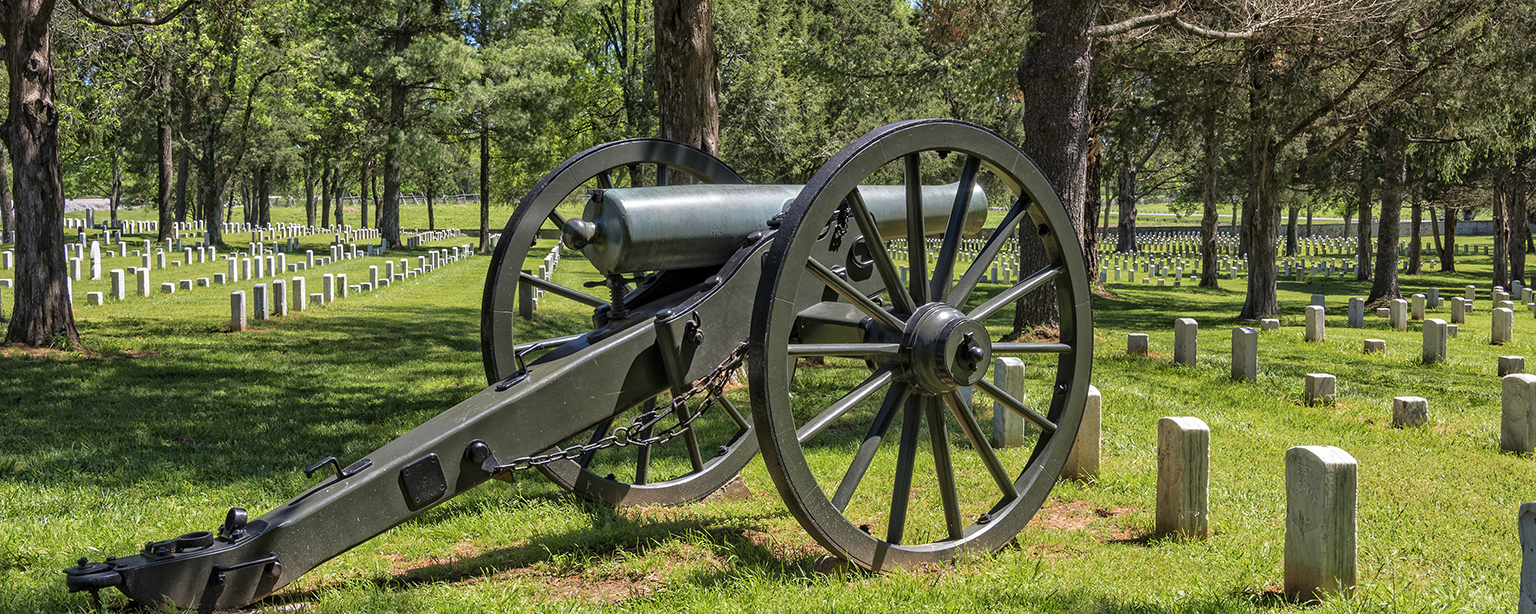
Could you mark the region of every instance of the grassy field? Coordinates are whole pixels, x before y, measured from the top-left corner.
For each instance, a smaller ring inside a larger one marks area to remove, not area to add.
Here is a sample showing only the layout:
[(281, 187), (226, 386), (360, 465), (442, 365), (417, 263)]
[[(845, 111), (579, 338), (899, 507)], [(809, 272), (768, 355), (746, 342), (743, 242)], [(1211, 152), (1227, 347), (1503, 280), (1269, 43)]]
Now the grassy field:
[[(811, 611), (1272, 612), (1511, 612), (1518, 589), (1520, 550), (1514, 520), (1520, 502), (1536, 499), (1533, 460), (1500, 453), (1498, 355), (1536, 356), (1536, 318), (1519, 311), (1514, 344), (1490, 346), (1487, 257), (1462, 256), (1461, 273), (1403, 278), (1404, 293), (1478, 285), (1484, 293), (1442, 365), (1420, 365), (1418, 325), (1400, 334), (1373, 317), (1365, 329), (1345, 329), (1344, 304), (1369, 286), (1335, 279), (1280, 283), (1283, 327), (1260, 337), (1260, 378), (1248, 384), (1229, 380), (1229, 343), (1245, 280), (1225, 281), (1219, 290), (1131, 285), (1095, 300), (1095, 383), (1104, 396), (1103, 470), (1097, 481), (1059, 483), (1048, 504), (1008, 549), (939, 567), (874, 575), (820, 575), (811, 570), (821, 551), (785, 510), (759, 458), (743, 472), (751, 497), (671, 508), (605, 509), (576, 501), (537, 475), (478, 488), (327, 563), (255, 609), (288, 612), (298, 603), (323, 612), (636, 611)], [(358, 458), (484, 387), (478, 333), (480, 294), (489, 258), (477, 257), (403, 283), (229, 334), (227, 288), (206, 288), (75, 309), (88, 353), (0, 351), (0, 612), (89, 610), (89, 597), (66, 594), (59, 571), (83, 555), (127, 554), (149, 540), (216, 527), (231, 505), (261, 513), (309, 486), (301, 470), (323, 456)], [(1293, 445), (1342, 447), (1359, 461), (1359, 594), (1310, 607), (1277, 597), (1283, 577), (1284, 451)], [(1158, 419), (1163, 416), (1198, 416), (1211, 427), (1211, 540), (1191, 542), (1152, 535)], [(1190, 316), (1201, 322), (1199, 366), (1172, 366), (1172, 320)], [(1391, 429), (1390, 399), (1403, 394), (1430, 398), (1429, 427)], [(1303, 375), (1314, 371), (1337, 375), (1340, 399), (1333, 406), (1305, 406), (1300, 399)], [(1302, 342), (1301, 311), (1315, 292), (1329, 296), (1328, 341)], [(585, 314), (554, 302), (533, 324), (544, 332), (581, 329)], [(1152, 357), (1127, 357), (1125, 334), (1150, 333)], [(857, 382), (861, 367), (833, 365), (826, 377)], [(1387, 352), (1368, 356), (1360, 351), (1364, 338), (1387, 339)], [(366, 260), (334, 265), (336, 272), (366, 275)], [(126, 603), (116, 592), (102, 595), (109, 610)]]

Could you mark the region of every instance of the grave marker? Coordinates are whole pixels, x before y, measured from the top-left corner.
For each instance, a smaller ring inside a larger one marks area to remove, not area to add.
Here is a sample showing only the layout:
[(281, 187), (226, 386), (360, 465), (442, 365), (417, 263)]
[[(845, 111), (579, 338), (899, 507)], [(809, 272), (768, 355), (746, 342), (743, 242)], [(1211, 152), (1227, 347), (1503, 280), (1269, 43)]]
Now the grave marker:
[(1536, 375), (1520, 373), (1504, 376), (1501, 380), (1501, 432), (1500, 441), (1502, 450), (1524, 454), (1530, 454), (1536, 446)]
[(230, 326), (231, 330), (237, 332), (246, 330), (247, 326), (246, 313), (246, 297), (244, 291), (233, 291), (231, 294), (231, 315)]
[(1320, 342), (1326, 340), (1326, 333), (1324, 315), (1324, 308), (1316, 305), (1310, 305), (1305, 308), (1305, 324), (1304, 341), (1309, 342)]
[(1363, 328), (1365, 315), (1365, 302), (1363, 298), (1357, 297), (1351, 297), (1349, 300), (1347, 326), (1351, 328)]
[(1175, 320), (1174, 361), (1177, 364), (1192, 366), (1196, 365), (1198, 337), (1198, 323), (1193, 318), (1180, 318)]
[(1309, 405), (1321, 403), (1331, 405), (1336, 401), (1336, 377), (1330, 374), (1320, 373), (1309, 373), (1304, 376), (1304, 402)]
[(1427, 399), (1415, 396), (1400, 396), (1394, 398), (1392, 404), (1392, 426), (1400, 428), (1406, 427), (1421, 426), (1427, 423)]
[(1090, 384), (1086, 404), (1072, 450), (1063, 469), (1062, 477), (1068, 479), (1087, 480), (1095, 477), (1099, 474), (1102, 422), (1102, 397), (1099, 390)]
[(1132, 333), (1127, 335), (1127, 351), (1129, 355), (1145, 356), (1148, 354), (1149, 346), (1149, 338), (1147, 334)]
[[(1023, 417), (995, 402), (993, 403), (992, 426), (994, 445), (999, 448), (1008, 448), (1022, 446), (1025, 442)], [(1005, 392), (1022, 402), (1025, 397), (1025, 364), (1022, 359), (1015, 357), (996, 357), (994, 361), (994, 383)]]
[(1433, 364), (1446, 360), (1448, 353), (1448, 338), (1447, 323), (1437, 318), (1424, 321), (1422, 332), (1422, 360), (1424, 364)]
[(1158, 468), (1155, 525), (1156, 532), (1203, 539), (1208, 536), (1209, 474), (1209, 428), (1202, 420), (1192, 417), (1162, 417), (1158, 425)]
[(1284, 574), (1284, 593), (1307, 602), (1329, 594), (1353, 594), (1356, 583), (1356, 498), (1357, 462), (1346, 452), (1333, 446), (1297, 446), (1289, 449), (1286, 454), (1287, 505)]
[(1492, 331), (1490, 343), (1494, 345), (1502, 345), (1513, 340), (1513, 310), (1508, 308), (1495, 308), (1492, 313)]
[(1246, 326), (1240, 326), (1232, 330), (1232, 378), (1239, 381), (1250, 382), (1259, 378), (1259, 332)]
[(1392, 299), (1389, 304), (1389, 309), (1390, 325), (1400, 332), (1406, 331), (1408, 326), (1407, 311), (1407, 301), (1400, 299)]
[(1521, 356), (1500, 356), (1498, 359), (1498, 376), (1502, 378), (1506, 375), (1524, 373), (1524, 358)]

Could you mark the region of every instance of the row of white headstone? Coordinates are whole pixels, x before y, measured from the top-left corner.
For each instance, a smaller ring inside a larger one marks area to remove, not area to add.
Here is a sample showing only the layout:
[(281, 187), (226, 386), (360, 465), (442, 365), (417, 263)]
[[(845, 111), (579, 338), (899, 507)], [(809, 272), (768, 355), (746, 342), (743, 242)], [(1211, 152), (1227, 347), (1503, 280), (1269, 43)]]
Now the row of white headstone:
[[(467, 245), (437, 249), (417, 258), (417, 268), (406, 270), (408, 260), (400, 259), (402, 271), (397, 273), (394, 260), (386, 261), (385, 276), (381, 279), (378, 265), (369, 265), (369, 282), (349, 286), (347, 274), (326, 274), (322, 276), (322, 292), (311, 294), (307, 292), (306, 278), (298, 275), (290, 280), (274, 279), (269, 284), (256, 284), (252, 291), (252, 315), (257, 321), (286, 315), (291, 311), (304, 311), (311, 304), (326, 305), (339, 298), (347, 298), (352, 292), (367, 292), (377, 288), (387, 287), (392, 282), (414, 278), (473, 255), (474, 251)], [(231, 311), (230, 330), (241, 331), (248, 329), (246, 297), (245, 291), (233, 291), (231, 295)]]

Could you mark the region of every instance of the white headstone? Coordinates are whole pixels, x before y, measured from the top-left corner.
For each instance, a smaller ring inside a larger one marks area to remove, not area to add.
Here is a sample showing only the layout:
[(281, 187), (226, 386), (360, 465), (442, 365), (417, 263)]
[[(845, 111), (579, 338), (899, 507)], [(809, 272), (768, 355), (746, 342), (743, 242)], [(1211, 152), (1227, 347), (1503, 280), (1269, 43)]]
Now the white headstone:
[(1208, 535), (1209, 469), (1209, 428), (1202, 420), (1192, 417), (1162, 417), (1158, 425), (1158, 468), (1155, 525), (1157, 533), (1171, 533), (1189, 537), (1204, 538)]
[(1241, 381), (1254, 381), (1257, 376), (1258, 331), (1250, 327), (1237, 327), (1232, 330), (1231, 375), (1233, 379)]
[(1310, 305), (1305, 308), (1305, 326), (1304, 341), (1311, 342), (1320, 342), (1326, 340), (1326, 332), (1324, 316), (1324, 308), (1316, 305)]
[(232, 331), (246, 331), (247, 325), (246, 296), (244, 291), (235, 291), (231, 293), (231, 314), (230, 327)]
[(1082, 419), (1080, 423), (1073, 447), (1061, 476), (1066, 479), (1088, 480), (1097, 476), (1099, 472), (1102, 425), (1102, 397), (1099, 390), (1094, 386), (1090, 385)]
[(1304, 376), (1304, 402), (1309, 405), (1316, 404), (1333, 404), (1337, 398), (1336, 376), (1330, 374), (1320, 373), (1309, 373)]
[[(1000, 403), (993, 402), (992, 425), (993, 440), (996, 447), (1001, 448), (1017, 447), (1026, 444), (1024, 418)], [(1023, 402), (1025, 398), (1025, 364), (1022, 359), (1015, 357), (995, 357), (994, 362), (994, 383), (1010, 396)]]
[(1356, 500), (1357, 464), (1354, 458), (1342, 449), (1330, 446), (1297, 446), (1289, 449), (1286, 454), (1287, 505), (1284, 574), (1284, 593), (1303, 601), (1313, 601), (1329, 594), (1353, 594), (1356, 584)]
[(1195, 366), (1197, 361), (1198, 323), (1193, 318), (1180, 318), (1175, 320), (1174, 363), (1183, 365)]
[(1490, 344), (1501, 345), (1513, 341), (1513, 309), (1500, 307), (1492, 310), (1492, 331)]
[(1415, 396), (1400, 396), (1394, 398), (1392, 404), (1392, 427), (1406, 427), (1421, 426), (1427, 423), (1427, 399)]

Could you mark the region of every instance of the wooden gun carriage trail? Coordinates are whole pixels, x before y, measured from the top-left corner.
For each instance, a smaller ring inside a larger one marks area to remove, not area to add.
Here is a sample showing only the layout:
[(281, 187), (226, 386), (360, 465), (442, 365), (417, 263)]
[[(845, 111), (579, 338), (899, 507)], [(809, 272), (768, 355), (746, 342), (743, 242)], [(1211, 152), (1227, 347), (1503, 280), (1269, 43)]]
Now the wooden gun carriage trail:
[[(1036, 167), (1013, 144), (980, 126), (930, 118), (890, 124), (864, 135), (833, 156), (804, 186), (750, 186), (726, 164), (692, 147), (659, 139), (634, 139), (596, 146), (558, 165), (525, 197), (505, 227), (488, 272), (482, 307), (482, 354), (489, 387), (353, 463), (328, 457), (305, 471), (325, 476), (310, 489), (258, 518), (234, 507), (219, 528), (148, 543), (138, 554), (79, 564), (64, 571), (70, 591), (120, 590), (134, 601), (162, 608), (224, 609), (256, 602), (338, 555), (482, 483), (533, 467), (577, 495), (606, 505), (681, 504), (701, 499), (725, 486), (759, 451), (789, 511), (822, 547), (851, 564), (877, 571), (945, 560), (964, 552), (991, 552), (1012, 540), (1044, 502), (1067, 461), (1088, 395), (1093, 337), (1085, 259), (1068, 215)], [(518, 315), (519, 293), (539, 291), (592, 307), (591, 331), (540, 339)], [(567, 249), (582, 249), (595, 271), (582, 289), (521, 272), (540, 230), (558, 230)], [(1046, 392), (1018, 399), (985, 378), (994, 357), (1039, 353)], [(1033, 425), (1022, 450), (995, 451), (975, 414), (975, 390)], [(1058, 341), (1004, 342), (1019, 301), (1055, 301), (1061, 311)], [(1015, 237), (1042, 242), (1048, 263), (1002, 284), (989, 272)], [(808, 364), (841, 364), (859, 376), (833, 384)], [(581, 219), (561, 217), (555, 207), (572, 196), (587, 199)], [(1008, 211), (994, 228), (984, 228), (988, 205)], [(826, 445), (828, 436), (840, 433), (858, 445)], [(746, 392), (727, 384), (744, 368)]]

